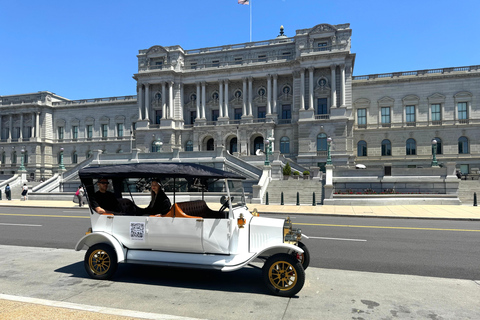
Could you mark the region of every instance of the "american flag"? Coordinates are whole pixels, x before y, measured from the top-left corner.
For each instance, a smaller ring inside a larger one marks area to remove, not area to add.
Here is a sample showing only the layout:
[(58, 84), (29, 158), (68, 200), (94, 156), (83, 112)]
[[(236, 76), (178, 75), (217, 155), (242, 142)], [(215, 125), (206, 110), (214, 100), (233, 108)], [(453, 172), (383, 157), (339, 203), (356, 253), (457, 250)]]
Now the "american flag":
[(247, 5), (249, 5), (249, 0), (238, 0), (238, 4)]

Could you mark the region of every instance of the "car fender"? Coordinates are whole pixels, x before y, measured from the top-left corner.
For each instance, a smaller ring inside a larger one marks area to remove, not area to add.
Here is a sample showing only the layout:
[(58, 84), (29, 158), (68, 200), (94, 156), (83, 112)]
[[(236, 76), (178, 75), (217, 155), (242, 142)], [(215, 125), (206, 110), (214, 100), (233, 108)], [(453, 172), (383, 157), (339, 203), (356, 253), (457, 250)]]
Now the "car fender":
[(106, 243), (112, 246), (116, 252), (117, 256), (117, 262), (122, 262), (125, 260), (126, 254), (127, 249), (123, 247), (123, 246), (116, 238), (111, 235), (107, 233), (101, 232), (95, 232), (86, 235), (79, 240), (76, 245), (75, 250), (80, 251), (85, 245), (89, 247), (101, 243)]
[(295, 252), (301, 254), (304, 252), (301, 248), (295, 245), (287, 243), (281, 243), (283, 244), (279, 244), (264, 248), (260, 252), (256, 254), (256, 257), (269, 257), (275, 254), (280, 253), (285, 253), (289, 254), (293, 252)]

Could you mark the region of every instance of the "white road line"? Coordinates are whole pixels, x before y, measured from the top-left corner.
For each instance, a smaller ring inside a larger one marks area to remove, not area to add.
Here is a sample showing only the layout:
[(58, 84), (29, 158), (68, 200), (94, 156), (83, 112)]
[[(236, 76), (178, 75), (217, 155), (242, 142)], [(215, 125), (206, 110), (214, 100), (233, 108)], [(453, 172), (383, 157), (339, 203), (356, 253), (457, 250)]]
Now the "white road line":
[(361, 239), (352, 239), (340, 238), (336, 238), (318, 237), (314, 237), (310, 236), (307, 238), (312, 239), (330, 240), (347, 241), (364, 242), (368, 241), (367, 240)]
[(0, 225), (15, 226), (22, 226), (37, 227), (41, 227), (42, 225), (25, 224), (20, 224), (4, 223), (0, 223)]

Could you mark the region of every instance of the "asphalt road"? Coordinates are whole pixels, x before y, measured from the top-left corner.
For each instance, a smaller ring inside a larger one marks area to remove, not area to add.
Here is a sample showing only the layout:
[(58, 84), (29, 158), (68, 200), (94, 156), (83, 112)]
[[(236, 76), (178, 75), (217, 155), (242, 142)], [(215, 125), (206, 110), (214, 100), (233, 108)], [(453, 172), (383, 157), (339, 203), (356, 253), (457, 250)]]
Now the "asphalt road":
[[(472, 221), (438, 220), (361, 218), (291, 215), (292, 222), (310, 238), (303, 240), (311, 252), (311, 267), (345, 270), (414, 275), (474, 280), (480, 280), (480, 270), (478, 266), (480, 259), (480, 222)], [(89, 209), (0, 208), (0, 244), (23, 246), (73, 249), (76, 243), (90, 226)]]

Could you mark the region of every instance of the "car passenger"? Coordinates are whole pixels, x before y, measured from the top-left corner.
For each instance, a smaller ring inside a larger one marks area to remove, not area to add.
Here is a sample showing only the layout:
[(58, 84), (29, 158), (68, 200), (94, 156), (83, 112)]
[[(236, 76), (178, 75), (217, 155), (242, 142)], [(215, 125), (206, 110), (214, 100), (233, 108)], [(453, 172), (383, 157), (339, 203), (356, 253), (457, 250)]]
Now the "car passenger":
[(145, 208), (136, 208), (137, 215), (163, 215), (169, 212), (171, 207), (171, 203), (169, 199), (165, 193), (162, 189), (158, 181), (156, 180), (152, 180), (151, 185), (151, 200), (149, 205)]
[(94, 197), (91, 201), (91, 206), (96, 212), (100, 214), (118, 212), (122, 212), (120, 204), (117, 199), (113, 193), (107, 190), (109, 183), (109, 179), (100, 178), (97, 183), (98, 187), (98, 191), (94, 193)]

